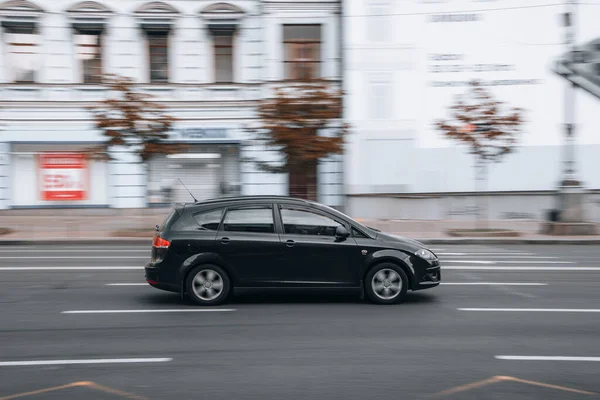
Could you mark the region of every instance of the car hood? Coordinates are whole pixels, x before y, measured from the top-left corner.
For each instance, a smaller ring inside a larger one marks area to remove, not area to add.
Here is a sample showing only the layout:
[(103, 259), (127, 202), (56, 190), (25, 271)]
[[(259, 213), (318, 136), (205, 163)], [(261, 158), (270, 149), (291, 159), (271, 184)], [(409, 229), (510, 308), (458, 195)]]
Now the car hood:
[(377, 232), (377, 239), (383, 241), (387, 243), (393, 243), (398, 245), (398, 247), (409, 251), (414, 252), (424, 248), (427, 249), (427, 246), (420, 242), (416, 240), (401, 236), (381, 232)]

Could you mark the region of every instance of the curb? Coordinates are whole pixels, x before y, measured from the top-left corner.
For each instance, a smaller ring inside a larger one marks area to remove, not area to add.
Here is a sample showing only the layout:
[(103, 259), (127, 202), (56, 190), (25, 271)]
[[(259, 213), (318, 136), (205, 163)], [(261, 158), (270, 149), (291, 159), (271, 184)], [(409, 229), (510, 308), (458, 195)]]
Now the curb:
[(415, 239), (425, 244), (434, 245), (450, 245), (467, 244), (490, 245), (497, 245), (499, 244), (512, 245), (528, 244), (535, 245), (600, 245), (600, 239), (595, 238), (591, 239), (581, 238), (583, 239), (565, 238), (537, 238), (496, 238), (441, 238), (437, 239)]
[[(489, 245), (496, 245), (500, 244), (515, 245), (523, 244), (548, 245), (560, 244), (565, 245), (600, 245), (600, 238), (587, 239), (587, 238), (505, 238), (440, 238), (418, 239), (414, 239), (428, 245), (455, 245), (466, 244)], [(0, 239), (0, 246), (44, 245), (108, 245), (118, 244), (121, 245), (146, 245), (150, 246), (152, 242), (152, 238), (85, 238), (63, 239)]]
[(114, 238), (88, 238), (66, 239), (0, 239), (0, 246), (40, 245), (62, 245), (60, 244), (69, 245), (108, 245), (106, 244), (132, 245), (147, 244), (149, 247), (152, 243), (152, 238), (120, 238), (116, 237)]

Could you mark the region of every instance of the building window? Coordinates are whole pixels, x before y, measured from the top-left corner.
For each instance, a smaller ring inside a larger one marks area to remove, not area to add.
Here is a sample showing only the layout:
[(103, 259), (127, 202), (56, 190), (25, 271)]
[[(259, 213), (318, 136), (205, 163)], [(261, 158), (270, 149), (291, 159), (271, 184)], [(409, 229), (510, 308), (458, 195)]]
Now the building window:
[(366, 19), (368, 25), (367, 29), (369, 40), (373, 42), (385, 42), (390, 39), (389, 24), (389, 15), (391, 12), (389, 0), (370, 0), (368, 10), (369, 15)]
[(35, 83), (40, 64), (39, 51), (39, 36), (37, 30), (33, 27), (7, 28), (6, 34), (7, 52), (7, 74), (10, 82), (19, 83)]
[(372, 82), (370, 88), (371, 90), (369, 103), (371, 119), (389, 119), (392, 109), (390, 90), (390, 82)]
[(99, 33), (88, 33), (80, 32), (75, 35), (75, 42), (77, 49), (77, 58), (81, 69), (81, 79), (83, 83), (97, 84), (102, 82), (103, 69), (102, 64), (102, 35)]
[(284, 49), (285, 79), (292, 80), (305, 80), (314, 79), (320, 77), (321, 71), (321, 25), (284, 25)]
[(168, 32), (148, 32), (149, 57), (150, 79), (150, 83), (164, 83), (168, 82), (169, 78), (168, 46)]
[(213, 37), (214, 45), (215, 76), (215, 83), (233, 83), (233, 35), (221, 35)]

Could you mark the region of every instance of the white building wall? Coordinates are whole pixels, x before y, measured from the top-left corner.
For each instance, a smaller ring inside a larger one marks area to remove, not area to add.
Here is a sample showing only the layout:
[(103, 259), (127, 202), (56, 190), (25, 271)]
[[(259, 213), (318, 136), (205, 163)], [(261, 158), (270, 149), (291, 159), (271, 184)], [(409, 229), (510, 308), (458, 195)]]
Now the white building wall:
[[(438, 87), (435, 83), (449, 83), (475, 79), (508, 83), (488, 86), (494, 96), (511, 106), (524, 108), (526, 122), (515, 153), (504, 158), (501, 163), (491, 166), (487, 190), (494, 192), (513, 191), (554, 191), (560, 178), (563, 139), (563, 97), (566, 81), (552, 71), (552, 63), (564, 50), (564, 29), (560, 24), (560, 13), (566, 11), (563, 4), (549, 6), (542, 0), (529, 1), (526, 9), (517, 0), (495, 3), (460, 0), (449, 2), (403, 2), (391, 0), (344, 0), (343, 4), (345, 52), (346, 117), (352, 128), (345, 159), (346, 173), (345, 187), (349, 196), (378, 193), (398, 194), (423, 193), (467, 193), (475, 190), (473, 159), (467, 148), (443, 137), (434, 127), (435, 119), (449, 117), (448, 108), (454, 96), (465, 91), (464, 87)], [(598, 152), (600, 144), (597, 128), (600, 124), (600, 100), (579, 89), (576, 97), (577, 139), (577, 159), (581, 178), (589, 189), (600, 189)], [(600, 36), (597, 24), (600, 8), (580, 3), (578, 7), (576, 42), (584, 43)], [(435, 72), (437, 67), (452, 65), (471, 66), (478, 64), (504, 64), (509, 66), (506, 71)], [(476, 22), (434, 22), (435, 16), (475, 15)], [(349, 201), (350, 208), (359, 214), (368, 210), (357, 207), (379, 208), (364, 199)], [(433, 54), (460, 54), (463, 58), (459, 61), (433, 61)]]
[[(10, 172), (11, 168), (10, 161), (9, 146), (5, 143), (0, 143), (0, 209), (7, 208), (11, 201), (10, 183)], [(0, 138), (2, 134), (0, 131)]]
[[(175, 128), (227, 128), (231, 140), (246, 143), (250, 137), (245, 129), (255, 117), (255, 101), (269, 93), (262, 85), (266, 81), (282, 79), (283, 53), (282, 32), (284, 23), (323, 24), (323, 69), (325, 78), (339, 80), (339, 0), (328, 0), (323, 2), (274, 0), (230, 0), (226, 2), (241, 8), (244, 12), (234, 40), (234, 85), (214, 85), (214, 61), (212, 39), (206, 21), (199, 13), (204, 7), (221, 2), (217, 0), (190, 1), (186, 0), (165, 1), (177, 10), (169, 42), (170, 80), (168, 84), (148, 84), (148, 48), (145, 35), (134, 12), (139, 7), (152, 1), (130, 0), (100, 0), (112, 13), (106, 18), (103, 42), (103, 72), (131, 77), (160, 102), (166, 105), (169, 113), (178, 119)], [(0, 138), (0, 154), (10, 148), (10, 143), (27, 143), (34, 146), (52, 143), (65, 145), (76, 143), (83, 147), (100, 142), (104, 138), (93, 126), (92, 116), (85, 108), (109, 96), (102, 86), (80, 84), (81, 69), (76, 59), (72, 23), (66, 10), (76, 4), (77, 0), (55, 0), (48, 2), (38, 0), (45, 12), (37, 17), (41, 43), (41, 65), (39, 78), (34, 85), (17, 85), (7, 82), (5, 63), (5, 40), (0, 40), (0, 117), (3, 128)], [(81, 206), (146, 207), (147, 170), (135, 155), (121, 149), (113, 153), (114, 159), (107, 163), (91, 163), (90, 172), (92, 190)], [(39, 189), (32, 176), (37, 173), (33, 161), (23, 165), (9, 157), (0, 160), (0, 208), (43, 205), (31, 193), (31, 188)], [(287, 176), (260, 171), (251, 163), (241, 163), (242, 193), (247, 194), (287, 194)], [(324, 197), (333, 202), (341, 202), (342, 185), (323, 186)], [(270, 159), (278, 157), (277, 153), (253, 150), (251, 146), (242, 145), (241, 158), (254, 154)], [(319, 182), (330, 182), (339, 165), (322, 168), (328, 176)], [(26, 170), (29, 177), (19, 181), (24, 189), (17, 187), (14, 177)]]

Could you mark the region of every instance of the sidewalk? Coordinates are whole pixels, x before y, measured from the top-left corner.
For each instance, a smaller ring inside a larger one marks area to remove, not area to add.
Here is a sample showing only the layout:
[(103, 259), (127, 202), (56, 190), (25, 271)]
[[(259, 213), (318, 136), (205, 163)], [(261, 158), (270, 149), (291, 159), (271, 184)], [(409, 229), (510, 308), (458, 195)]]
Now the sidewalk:
[[(155, 226), (161, 223), (169, 211), (168, 209), (129, 209), (125, 210), (105, 209), (51, 210), (5, 210), (0, 212), (0, 228), (8, 228), (13, 232), (0, 237), (0, 242), (5, 244), (32, 241), (41, 242), (88, 241), (123, 241), (148, 243)], [(447, 220), (428, 221), (408, 220), (361, 220), (361, 223), (382, 231), (412, 238), (431, 244), (450, 243), (548, 243), (600, 244), (600, 235), (590, 236), (552, 236), (539, 234), (540, 221), (509, 220), (487, 221), (487, 226), (496, 229), (506, 229), (520, 232), (520, 237), (494, 238), (455, 238), (447, 234), (447, 229), (474, 229), (475, 221)], [(133, 232), (133, 234), (116, 236), (117, 231)]]

